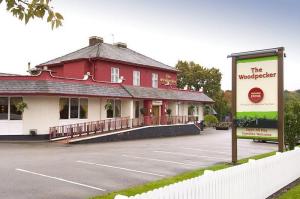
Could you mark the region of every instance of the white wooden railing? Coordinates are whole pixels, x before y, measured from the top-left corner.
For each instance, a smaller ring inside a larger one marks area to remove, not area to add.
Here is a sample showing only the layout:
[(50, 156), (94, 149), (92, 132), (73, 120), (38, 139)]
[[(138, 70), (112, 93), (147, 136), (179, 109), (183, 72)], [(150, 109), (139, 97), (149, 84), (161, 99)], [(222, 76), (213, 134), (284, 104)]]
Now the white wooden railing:
[(295, 150), (282, 153), (277, 153), (273, 156), (258, 160), (251, 160), (247, 163), (240, 165), (217, 171), (205, 171), (204, 175), (177, 183), (144, 193), (129, 197), (119, 195), (114, 198), (117, 199), (264, 199), (268, 197), (295, 180), (300, 177), (300, 148), (296, 148)]

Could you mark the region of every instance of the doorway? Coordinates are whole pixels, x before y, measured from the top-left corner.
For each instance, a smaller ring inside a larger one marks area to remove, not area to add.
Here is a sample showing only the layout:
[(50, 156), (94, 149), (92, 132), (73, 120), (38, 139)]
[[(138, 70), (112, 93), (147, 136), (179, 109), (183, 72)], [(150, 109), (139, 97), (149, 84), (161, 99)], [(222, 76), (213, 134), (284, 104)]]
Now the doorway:
[(152, 106), (153, 119), (152, 117), (153, 121), (154, 126), (155, 125), (159, 125), (159, 119), (160, 113), (159, 115), (160, 106)]

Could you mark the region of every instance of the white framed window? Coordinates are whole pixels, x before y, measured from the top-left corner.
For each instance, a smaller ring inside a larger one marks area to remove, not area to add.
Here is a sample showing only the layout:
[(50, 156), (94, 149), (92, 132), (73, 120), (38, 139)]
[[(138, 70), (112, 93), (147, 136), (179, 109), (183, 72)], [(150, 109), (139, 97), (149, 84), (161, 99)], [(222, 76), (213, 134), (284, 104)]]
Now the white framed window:
[(23, 98), (21, 97), (0, 97), (0, 120), (22, 120), (22, 112), (18, 110), (17, 105), (22, 102), (23, 102)]
[(107, 100), (107, 104), (108, 106), (106, 108), (106, 117), (109, 118), (114, 118), (121, 117), (121, 108), (122, 108), (121, 104), (121, 100), (113, 99), (109, 99)]
[(118, 83), (119, 79), (119, 68), (113, 67), (111, 69), (111, 82), (116, 83)]
[(88, 115), (88, 99), (86, 98), (61, 98), (59, 99), (60, 115), (60, 119), (87, 119)]
[(152, 87), (154, 88), (158, 88), (158, 74), (156, 73), (152, 73)]
[(136, 86), (140, 86), (140, 71), (133, 71), (133, 85)]

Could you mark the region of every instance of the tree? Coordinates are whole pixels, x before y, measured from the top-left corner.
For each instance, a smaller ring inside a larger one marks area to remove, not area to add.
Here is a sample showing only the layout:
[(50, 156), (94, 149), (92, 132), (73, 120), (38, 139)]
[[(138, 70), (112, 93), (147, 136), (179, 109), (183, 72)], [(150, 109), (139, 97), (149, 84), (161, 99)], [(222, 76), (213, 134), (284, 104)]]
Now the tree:
[(216, 103), (212, 106), (218, 114), (220, 120), (222, 120), (226, 114), (228, 116), (229, 108), (227, 102), (224, 98), (224, 93), (221, 89), (221, 83), (222, 75), (218, 68), (206, 68), (200, 65), (193, 62), (182, 61), (178, 61), (176, 68), (178, 71), (177, 81), (177, 85), (179, 88), (183, 88), (186, 86), (192, 90), (199, 91), (202, 89), (205, 94), (212, 98)]
[[(51, 24), (51, 28), (57, 28), (62, 25), (63, 17), (60, 13), (54, 11), (50, 4), (51, 0), (4, 0), (6, 4), (6, 10), (11, 13), (20, 20), (25, 22), (26, 25), (30, 20), (35, 18), (35, 17), (43, 19), (46, 14), (47, 18), (47, 22)], [(4, 1), (0, 0), (0, 4)]]
[(216, 111), (217, 112), (219, 121), (222, 121), (225, 117), (226, 116), (230, 113), (230, 108), (227, 102), (224, 97), (224, 91), (221, 91), (219, 92), (215, 95), (214, 100), (215, 102), (213, 106)]

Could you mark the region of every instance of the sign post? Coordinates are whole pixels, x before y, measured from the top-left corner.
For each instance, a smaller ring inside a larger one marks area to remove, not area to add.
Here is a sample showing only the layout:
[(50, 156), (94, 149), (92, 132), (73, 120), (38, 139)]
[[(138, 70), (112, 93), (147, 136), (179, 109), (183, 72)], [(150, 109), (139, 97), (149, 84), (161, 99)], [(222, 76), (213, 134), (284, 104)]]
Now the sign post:
[(269, 140), (278, 141), (278, 150), (283, 153), (284, 149), (284, 133), (283, 96), (283, 69), (284, 47), (277, 48), (230, 54), (232, 55), (227, 56), (232, 58), (232, 112), (233, 116), (232, 137), (232, 162), (237, 163), (237, 139)]

